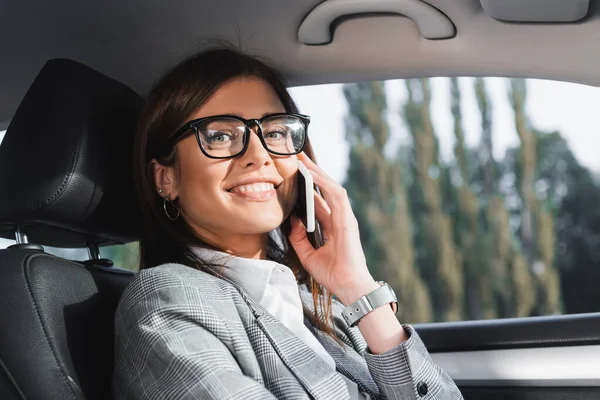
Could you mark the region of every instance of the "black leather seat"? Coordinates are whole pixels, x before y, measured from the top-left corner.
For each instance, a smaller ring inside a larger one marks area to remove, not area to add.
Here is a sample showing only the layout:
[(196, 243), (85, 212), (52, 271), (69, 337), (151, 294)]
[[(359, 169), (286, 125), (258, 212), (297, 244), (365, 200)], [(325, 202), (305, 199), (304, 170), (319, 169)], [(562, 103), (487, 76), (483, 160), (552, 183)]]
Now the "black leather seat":
[(0, 150), (0, 236), (13, 239), (18, 229), (22, 241), (27, 235), (29, 244), (18, 244), (0, 252), (0, 399), (109, 399), (113, 356), (113, 315), (120, 295), (133, 274), (98, 260), (81, 263), (65, 260), (45, 253), (40, 245), (71, 248), (124, 243), (136, 240), (140, 221), (133, 195), (131, 175), (131, 150), (134, 130), (143, 101), (135, 92), (116, 81), (71, 60), (52, 60), (46, 64), (25, 96), (7, 131)]

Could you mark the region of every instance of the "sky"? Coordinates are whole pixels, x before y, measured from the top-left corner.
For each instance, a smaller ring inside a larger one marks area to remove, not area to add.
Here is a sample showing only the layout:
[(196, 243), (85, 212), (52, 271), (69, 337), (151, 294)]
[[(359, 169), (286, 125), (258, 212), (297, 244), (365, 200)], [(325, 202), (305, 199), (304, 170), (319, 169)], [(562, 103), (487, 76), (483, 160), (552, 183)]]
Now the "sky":
[[(528, 80), (528, 96), (526, 106), (532, 127), (542, 130), (558, 130), (562, 132), (579, 161), (594, 172), (600, 172), (600, 113), (596, 110), (600, 104), (600, 88), (570, 83), (539, 80)], [(290, 90), (301, 111), (311, 117), (309, 135), (319, 163), (330, 176), (340, 183), (344, 180), (348, 162), (348, 149), (344, 137), (344, 119), (346, 108), (341, 84), (296, 87)], [(518, 145), (518, 137), (514, 128), (513, 117), (508, 100), (507, 80), (503, 78), (485, 78), (493, 109), (492, 130), (496, 160), (501, 158), (507, 147)], [(450, 82), (448, 78), (432, 78), (432, 118), (440, 143), (441, 157), (447, 161), (451, 159), (454, 142), (453, 122), (450, 110)], [(468, 146), (476, 146), (480, 139), (480, 119), (473, 87), (474, 78), (460, 78), (463, 118), (466, 139)], [(400, 116), (400, 109), (406, 98), (403, 81), (387, 81), (386, 85), (390, 120), (390, 132), (396, 140), (409, 141), (410, 136)]]

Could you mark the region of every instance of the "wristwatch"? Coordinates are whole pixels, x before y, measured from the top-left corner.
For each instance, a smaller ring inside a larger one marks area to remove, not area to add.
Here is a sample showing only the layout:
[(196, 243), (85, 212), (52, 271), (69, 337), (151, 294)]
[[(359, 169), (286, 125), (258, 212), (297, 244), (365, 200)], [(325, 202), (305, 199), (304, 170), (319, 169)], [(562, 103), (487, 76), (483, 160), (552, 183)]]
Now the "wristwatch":
[(386, 282), (379, 281), (376, 282), (381, 286), (368, 294), (363, 296), (356, 301), (345, 308), (342, 312), (342, 316), (346, 322), (350, 327), (354, 327), (363, 317), (377, 308), (389, 304), (394, 312), (395, 314), (398, 309), (397, 297), (394, 291)]

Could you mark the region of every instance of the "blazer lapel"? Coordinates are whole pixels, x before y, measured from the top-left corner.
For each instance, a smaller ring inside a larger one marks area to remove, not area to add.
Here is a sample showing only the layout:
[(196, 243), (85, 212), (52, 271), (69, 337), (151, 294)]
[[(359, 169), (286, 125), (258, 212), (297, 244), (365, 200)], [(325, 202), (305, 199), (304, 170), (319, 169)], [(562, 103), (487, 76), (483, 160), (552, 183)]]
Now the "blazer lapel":
[(326, 362), (280, 322), (268, 313), (264, 313), (257, 318), (257, 322), (284, 363), (292, 372), (314, 399), (350, 399), (346, 383)]
[(294, 375), (312, 397), (317, 400), (328, 400), (333, 399), (350, 400), (347, 386), (343, 379), (317, 354), (311, 349), (299, 338), (248, 295), (236, 284), (228, 279), (223, 278), (237, 289), (255, 317), (258, 324), (285, 365)]

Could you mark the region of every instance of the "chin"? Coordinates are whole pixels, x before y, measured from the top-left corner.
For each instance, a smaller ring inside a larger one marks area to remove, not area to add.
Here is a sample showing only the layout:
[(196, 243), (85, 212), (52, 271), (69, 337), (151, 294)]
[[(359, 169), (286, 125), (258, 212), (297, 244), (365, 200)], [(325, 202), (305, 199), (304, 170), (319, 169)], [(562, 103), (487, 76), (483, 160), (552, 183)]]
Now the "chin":
[(249, 234), (258, 234), (267, 233), (279, 227), (282, 223), (284, 219), (283, 214), (281, 212), (271, 215), (250, 215), (246, 214), (237, 220), (239, 221), (236, 225), (237, 230)]

